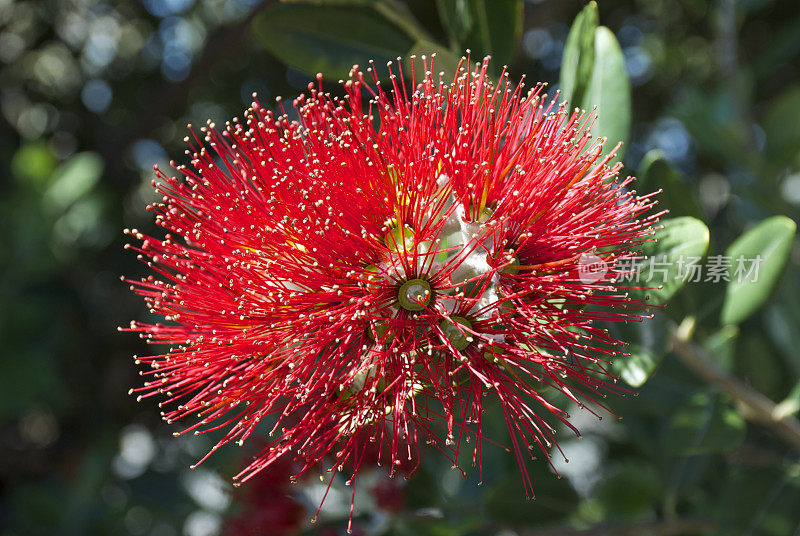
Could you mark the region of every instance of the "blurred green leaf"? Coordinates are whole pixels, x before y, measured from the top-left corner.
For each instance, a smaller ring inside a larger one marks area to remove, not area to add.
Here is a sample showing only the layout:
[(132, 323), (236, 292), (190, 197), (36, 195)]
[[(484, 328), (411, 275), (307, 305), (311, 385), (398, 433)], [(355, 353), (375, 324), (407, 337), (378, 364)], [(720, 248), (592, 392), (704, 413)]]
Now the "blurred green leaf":
[(596, 1), (590, 1), (576, 17), (570, 29), (564, 49), (559, 82), (562, 94), (562, 99), (568, 101), (573, 105), (579, 105), (589, 81), (593, 69), (595, 53), (595, 32), (599, 22), (599, 18)]
[[(597, 116), (592, 129), (592, 134), (596, 137), (607, 137), (606, 153), (619, 142), (627, 142), (631, 121), (631, 88), (625, 65), (625, 58), (615, 36), (608, 28), (601, 26), (595, 30), (594, 53), (594, 65), (580, 107), (589, 111), (597, 105)], [(620, 161), (625, 154), (623, 145), (612, 162)]]
[(800, 155), (800, 122), (787, 120), (787, 118), (793, 118), (800, 117), (800, 87), (793, 86), (769, 102), (763, 125), (766, 136), (766, 150), (769, 156), (773, 163), (780, 167), (793, 163)]
[(798, 525), (798, 510), (797, 506), (800, 502), (800, 466), (783, 463), (784, 466), (750, 467), (741, 465), (732, 469), (730, 479), (718, 495), (715, 516), (721, 523), (719, 534), (729, 536), (782, 536), (796, 533)]
[(437, 0), (436, 3), (440, 19), (444, 28), (447, 33), (451, 43), (460, 49), (463, 41), (473, 27), (474, 21), (470, 0)]
[[(433, 73), (444, 72), (444, 79), (449, 82), (454, 78), (461, 58), (457, 56), (441, 45), (420, 39), (410, 50), (409, 55), (415, 55), (418, 57), (415, 61), (415, 74), (417, 80), (421, 80), (424, 75), (424, 65), (420, 57), (425, 54), (428, 58), (428, 64), (430, 67), (430, 57), (434, 52), (436, 55), (433, 61), (434, 66)], [(407, 61), (403, 66), (410, 69), (411, 63)]]
[(608, 328), (612, 336), (629, 344), (627, 349), (631, 356), (617, 359), (613, 362), (612, 371), (632, 387), (641, 387), (653, 373), (661, 361), (667, 349), (669, 340), (667, 327), (663, 313), (656, 311), (652, 318), (643, 320), (639, 322), (629, 322), (624, 324), (612, 322), (608, 322)]
[(58, 162), (45, 142), (34, 142), (25, 145), (19, 148), (14, 155), (11, 161), (11, 169), (14, 176), (18, 181), (32, 185), (36, 190), (40, 190), (44, 188), (50, 176), (56, 167)]
[(566, 478), (560, 478), (546, 470), (547, 464), (541, 460), (531, 468), (531, 477), (535, 487), (535, 500), (526, 500), (521, 477), (517, 475), (510, 475), (488, 490), (485, 496), (487, 513), (491, 519), (516, 527), (529, 526), (533, 524), (550, 523), (563, 519), (577, 507), (578, 496)]
[(45, 192), (42, 198), (42, 206), (47, 213), (56, 214), (66, 209), (93, 189), (101, 177), (104, 166), (102, 158), (96, 152), (83, 152), (73, 156), (57, 168), (51, 180), (51, 184)]
[(722, 403), (717, 397), (700, 394), (693, 397), (689, 404), (681, 408), (671, 419), (665, 435), (665, 450), (672, 454), (686, 456), (690, 455), (723, 453), (732, 451), (743, 441), (746, 429), (745, 421), (738, 413), (726, 404)]
[[(731, 264), (729, 271), (730, 281), (726, 289), (726, 295), (721, 314), (721, 323), (726, 324), (736, 324), (741, 322), (766, 303), (780, 279), (788, 260), (796, 229), (795, 221), (783, 216), (775, 216), (760, 223), (740, 237), (727, 249), (725, 256), (730, 258)], [(753, 264), (755, 272), (752, 277), (748, 276)]]
[(737, 326), (731, 325), (725, 325), (714, 333), (705, 341), (704, 345), (710, 354), (714, 356), (716, 362), (725, 370), (729, 372), (733, 369), (733, 364), (735, 352), (735, 344), (739, 334), (739, 330)]
[(379, 66), (407, 54), (414, 44), (414, 40), (399, 27), (382, 16), (376, 10), (362, 6), (344, 6), (289, 4), (276, 4), (265, 10), (254, 22), (254, 31), (270, 52), (286, 64), (310, 74), (322, 73), (329, 78), (346, 78), (354, 63), (364, 67), (370, 59)]
[(634, 519), (642, 516), (653, 510), (660, 496), (661, 484), (658, 474), (652, 467), (637, 461), (627, 463), (619, 468), (610, 476), (602, 481), (596, 493), (598, 499), (607, 517), (613, 518)]
[(472, 7), (474, 23), (471, 31), (464, 41), (464, 45), (472, 50), (473, 54), (492, 55), (491, 69), (498, 74), (506, 64), (510, 63), (516, 46), (522, 33), (523, 25), (524, 5), (523, 0), (469, 0)]
[(672, 217), (681, 216), (690, 216), (702, 220), (703, 214), (698, 201), (681, 178), (679, 174), (667, 161), (662, 151), (655, 149), (645, 154), (639, 168), (639, 181), (636, 188), (642, 193), (650, 193), (660, 189), (664, 190), (656, 198), (659, 202), (658, 209), (667, 209)]
[(692, 274), (686, 264), (691, 257), (702, 258), (707, 250), (709, 242), (709, 231), (703, 222), (691, 217), (686, 216), (662, 220), (662, 227), (656, 230), (653, 241), (647, 242), (642, 248), (642, 253), (649, 259), (644, 261), (640, 277), (641, 284), (660, 287), (649, 289), (633, 289), (629, 291), (632, 296), (638, 298), (648, 296), (650, 305), (662, 305), (683, 287)]

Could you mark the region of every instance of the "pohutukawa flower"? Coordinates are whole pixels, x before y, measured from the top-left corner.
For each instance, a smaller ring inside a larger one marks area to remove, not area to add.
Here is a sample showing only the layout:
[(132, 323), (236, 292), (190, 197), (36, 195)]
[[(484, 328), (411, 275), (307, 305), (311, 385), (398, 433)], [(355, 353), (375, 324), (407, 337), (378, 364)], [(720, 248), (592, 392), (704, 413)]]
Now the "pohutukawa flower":
[[(340, 99), (323, 91), (321, 78), (293, 102), (300, 119), (295, 121), (254, 101), (244, 117), (218, 131), (212, 122), (189, 138), (190, 166), (174, 165), (182, 177), (169, 177), (156, 168), (155, 186), (164, 202), (148, 207), (168, 233), (163, 240), (129, 230), (142, 243), (134, 248), (157, 275), (134, 283), (135, 290), (167, 324), (132, 323), (130, 329), (153, 343), (171, 345), (167, 353), (136, 359), (149, 368), (139, 397), (161, 396), (166, 421), (192, 420), (185, 432), (227, 431), (213, 449), (257, 435), (272, 437), (271, 445), (235, 478), (244, 481), (285, 455), (301, 460), (304, 471), (320, 463), (331, 479), (347, 465), (347, 484), (353, 484), (369, 442), (388, 446), (380, 463), (395, 467), (416, 459), (419, 441), (430, 442), (454, 461), (467, 441), (480, 465), (484, 395), (496, 396), (504, 413), (527, 493), (532, 491), (524, 460), (540, 449), (547, 454), (554, 441), (553, 416), (570, 427), (564, 408), (556, 408), (540, 392), (545, 385), (559, 390), (581, 407), (615, 389), (607, 365), (624, 347), (594, 323), (598, 320), (626, 320), (641, 316), (642, 305), (615, 284), (613, 265), (649, 238), (656, 217), (643, 215), (654, 203), (628, 189), (632, 179), (618, 180), (621, 164), (608, 165), (615, 151), (602, 155), (603, 141), (589, 137), (591, 115), (548, 99), (540, 84), (527, 91), (503, 74), (496, 85), (487, 74), (487, 60), (473, 66), (465, 58), (451, 84), (427, 70), (424, 79), (406, 84), (401, 72), (389, 75), (386, 89), (371, 66), (366, 76), (354, 66)], [(582, 261), (588, 256), (609, 269), (582, 278)]]

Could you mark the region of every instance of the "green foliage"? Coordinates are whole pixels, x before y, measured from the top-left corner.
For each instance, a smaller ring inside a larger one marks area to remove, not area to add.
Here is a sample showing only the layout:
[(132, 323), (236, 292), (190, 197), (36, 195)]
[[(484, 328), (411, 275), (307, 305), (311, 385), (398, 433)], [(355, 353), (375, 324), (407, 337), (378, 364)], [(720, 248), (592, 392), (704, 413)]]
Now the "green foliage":
[[(330, 92), (355, 62), (361, 66), (436, 52), (435, 69), (450, 77), (468, 47), (475, 61), (490, 53), (494, 77), (508, 63), (513, 80), (560, 82), (561, 98), (589, 111), (598, 106), (593, 136), (609, 138), (606, 151), (622, 140), (628, 149), (625, 164), (639, 172), (638, 193), (660, 192), (656, 211), (669, 210), (662, 229), (642, 248), (666, 273), (645, 268), (638, 282), (619, 285), (659, 287), (629, 290), (633, 298), (648, 298), (650, 319), (601, 326), (628, 344), (629, 358), (607, 360), (600, 348), (598, 365), (621, 377), (623, 396), (600, 399), (620, 420), (593, 405), (600, 422), (551, 389), (542, 396), (569, 410), (585, 438), (574, 441), (561, 424), (552, 422), (571, 462), (559, 465), (559, 479), (542, 458), (529, 464), (536, 500), (526, 501), (513, 454), (485, 441), (482, 485), (467, 443), (458, 464), (470, 470), (465, 480), (440, 453), (425, 450), (411, 480), (397, 479), (404, 505), (392, 513), (377, 506), (357, 513), (355, 524), (381, 534), (481, 535), (511, 530), (521, 533), (615, 530), (643, 535), (640, 523), (662, 524), (651, 533), (669, 532), (674, 520), (713, 523), (688, 534), (778, 536), (797, 533), (800, 478), (796, 449), (775, 427), (800, 414), (800, 267), (795, 230), (800, 213), (800, 18), (788, 0), (607, 3), (531, 2), (520, 0), (302, 0), (258, 4), (250, 20), (251, 2), (22, 2), (0, 3), (2, 109), (0, 117), (0, 176), (6, 179), (0, 203), (0, 293), (4, 306), (0, 314), (0, 435), (0, 513), (4, 534), (193, 534), (187, 519), (197, 513), (222, 519), (224, 535), (230, 514), (249, 507), (233, 490), (234, 504), (213, 508), (196, 500), (185, 484), (187, 468), (214, 443), (199, 437), (171, 438), (174, 429), (158, 426), (156, 406), (136, 407), (123, 393), (141, 382), (128, 357), (150, 351), (133, 338), (116, 335), (115, 327), (146, 313), (117, 280), (119, 274), (141, 274), (134, 255), (124, 254), (119, 229), (129, 225), (160, 234), (142, 206), (155, 200), (148, 184), (160, 151), (137, 152), (140, 141), (180, 160), (184, 124), (239, 117), (255, 90), (266, 107), (279, 95), (291, 100), (320, 71)], [(709, 381), (689, 366), (674, 344), (677, 324), (694, 328), (684, 334), (726, 378), (777, 403), (769, 419), (759, 419), (721, 383)], [(690, 282), (678, 276), (680, 258), (703, 255), (731, 257), (730, 283)], [(132, 472), (124, 472), (126, 425), (142, 421), (154, 446), (154, 458)], [(302, 521), (301, 534), (343, 533), (348, 508), (327, 504), (318, 527)], [(223, 448), (202, 466), (228, 480), (240, 453)], [(509, 445), (503, 414), (486, 399), (485, 433)], [(762, 257), (757, 281), (736, 281), (736, 257)], [(92, 90), (99, 82), (111, 90), (111, 103), (102, 108)], [(290, 493), (308, 501), (310, 484), (301, 481)], [(384, 482), (383, 468), (363, 479)], [(348, 503), (349, 487), (333, 490)]]
[[(592, 127), (592, 134), (596, 137), (607, 137), (606, 154), (618, 143), (627, 141), (631, 123), (631, 90), (623, 53), (613, 33), (606, 27), (598, 26), (597, 4), (591, 1), (576, 18), (567, 37), (561, 69), (560, 83), (564, 99), (581, 108), (590, 112), (596, 111), (597, 116)], [(622, 160), (625, 150), (623, 145), (612, 162)]]
[(599, 23), (599, 17), (596, 1), (590, 1), (575, 19), (571, 27), (565, 43), (559, 81), (563, 99), (574, 105), (579, 105), (583, 100), (583, 96), (594, 69), (595, 57), (595, 33)]
[(691, 258), (702, 258), (708, 249), (709, 239), (709, 231), (703, 222), (691, 217), (681, 217), (663, 220), (659, 229), (656, 230), (652, 240), (645, 243), (641, 251), (647, 259), (642, 264), (639, 280), (645, 288), (632, 288), (630, 294), (635, 298), (648, 298), (650, 305), (664, 305), (685, 285), (691, 274), (686, 268), (686, 262)]
[[(594, 65), (581, 102), (581, 108), (587, 110), (597, 107), (597, 117), (592, 128), (593, 136), (608, 138), (608, 144), (605, 148), (607, 153), (619, 142), (627, 142), (631, 121), (631, 87), (625, 67), (625, 60), (621, 49), (613, 33), (607, 28), (601, 26), (596, 29), (594, 42), (595, 56)], [(621, 146), (612, 162), (621, 160), (626, 149)]]
[(656, 311), (650, 319), (623, 324), (619, 323), (610, 323), (608, 329), (614, 337), (628, 344), (629, 357), (618, 359), (613, 362), (612, 369), (614, 373), (632, 387), (639, 387), (644, 384), (655, 371), (667, 350), (669, 341), (667, 322), (662, 312)]
[(700, 393), (692, 398), (688, 404), (680, 408), (670, 421), (664, 441), (668, 452), (675, 455), (688, 455), (709, 454), (730, 452), (740, 445), (744, 438), (746, 426), (742, 417), (731, 407), (715, 397)]
[[(796, 231), (796, 224), (787, 217), (777, 216), (760, 223), (739, 238), (727, 249), (726, 254), (732, 261), (729, 271), (730, 282), (727, 287), (725, 300), (721, 315), (721, 323), (726, 324), (740, 323), (765, 304), (778, 283), (787, 263)], [(739, 258), (751, 260), (755, 259), (758, 264), (758, 273), (752, 277), (746, 277), (738, 271)]]
[(511, 61), (523, 28), (523, 15), (524, 5), (523, 0), (437, 0), (436, 3), (441, 21), (447, 34), (452, 49), (462, 51), (466, 48), (471, 49), (476, 59), (488, 54), (492, 56), (493, 61), (491, 67), (495, 74), (499, 73), (504, 65)]
[(703, 219), (703, 212), (696, 198), (691, 195), (686, 195), (687, 184), (678, 171), (673, 168), (666, 159), (662, 151), (655, 149), (645, 154), (639, 167), (639, 176), (636, 185), (638, 191), (642, 193), (648, 193), (662, 190), (656, 197), (659, 203), (657, 207), (669, 210), (670, 217), (689, 216), (698, 219)]
[(400, 56), (406, 56), (416, 41), (394, 23), (388, 20), (375, 10), (367, 6), (334, 5), (276, 4), (267, 9), (255, 20), (254, 31), (271, 53), (287, 64), (310, 74), (323, 73), (330, 79), (346, 79), (352, 66), (357, 63), (365, 70), (370, 59), (381, 67)]

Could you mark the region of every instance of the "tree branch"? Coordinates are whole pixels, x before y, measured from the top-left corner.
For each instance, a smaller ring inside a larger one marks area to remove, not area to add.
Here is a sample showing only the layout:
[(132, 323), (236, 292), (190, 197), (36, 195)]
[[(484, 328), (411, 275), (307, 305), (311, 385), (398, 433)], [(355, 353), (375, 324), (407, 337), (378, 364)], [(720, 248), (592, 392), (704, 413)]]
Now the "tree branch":
[(672, 346), (674, 353), (690, 368), (701, 377), (724, 392), (743, 405), (748, 410), (743, 416), (747, 419), (771, 429), (778, 436), (800, 452), (800, 421), (791, 415), (786, 415), (778, 409), (778, 405), (763, 394), (730, 375), (716, 364), (713, 358), (703, 349), (690, 341), (690, 335), (691, 329), (686, 329), (683, 325), (673, 331)]

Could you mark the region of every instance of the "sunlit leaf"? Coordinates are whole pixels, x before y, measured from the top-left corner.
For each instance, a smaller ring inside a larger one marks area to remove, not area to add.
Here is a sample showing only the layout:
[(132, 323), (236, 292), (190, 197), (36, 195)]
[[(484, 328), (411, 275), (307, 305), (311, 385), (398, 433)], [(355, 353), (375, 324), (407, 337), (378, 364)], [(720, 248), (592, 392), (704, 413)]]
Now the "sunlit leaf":
[(11, 169), (14, 176), (18, 181), (32, 185), (35, 189), (40, 190), (45, 186), (56, 166), (58, 162), (52, 152), (46, 144), (42, 142), (35, 142), (24, 145), (17, 150), (11, 161)]
[(608, 322), (610, 332), (613, 336), (629, 344), (627, 349), (630, 355), (626, 357), (617, 359), (613, 362), (612, 372), (633, 387), (639, 387), (647, 381), (660, 363), (668, 347), (668, 330), (663, 313), (656, 311), (651, 319), (645, 319), (639, 322), (630, 322), (626, 324)]
[(639, 275), (639, 285), (650, 289), (630, 289), (631, 295), (638, 298), (647, 296), (650, 304), (659, 305), (666, 303), (676, 293), (693, 277), (692, 265), (699, 265), (700, 260), (706, 253), (709, 242), (709, 231), (703, 222), (691, 217), (681, 217), (662, 220), (662, 227), (655, 232), (654, 239), (643, 246), (642, 252), (646, 259), (642, 261), (642, 269)]
[[(580, 107), (590, 112), (597, 105), (597, 116), (592, 129), (593, 136), (607, 138), (606, 153), (619, 142), (627, 142), (631, 121), (631, 88), (625, 65), (625, 58), (614, 34), (608, 28), (600, 26), (595, 31), (593, 68)], [(625, 150), (622, 145), (614, 161), (622, 159)]]
[(45, 192), (42, 199), (42, 207), (51, 214), (61, 212), (92, 190), (99, 180), (102, 174), (104, 166), (103, 159), (95, 152), (83, 152), (73, 156), (57, 168), (51, 180), (51, 184)]
[(735, 324), (740, 323), (766, 303), (777, 284), (788, 260), (796, 229), (795, 221), (783, 216), (775, 216), (762, 222), (737, 239), (726, 251), (725, 256), (730, 259), (729, 280), (720, 320), (724, 324)]
[(579, 105), (589, 81), (593, 69), (595, 53), (595, 32), (598, 25), (599, 17), (596, 2), (590, 1), (576, 17), (570, 29), (563, 52), (559, 83), (563, 99), (574, 105)]

